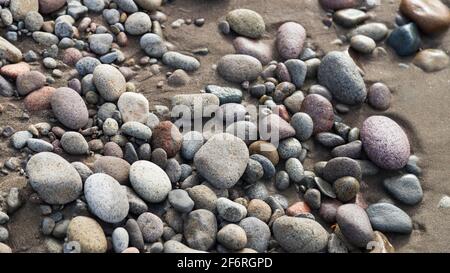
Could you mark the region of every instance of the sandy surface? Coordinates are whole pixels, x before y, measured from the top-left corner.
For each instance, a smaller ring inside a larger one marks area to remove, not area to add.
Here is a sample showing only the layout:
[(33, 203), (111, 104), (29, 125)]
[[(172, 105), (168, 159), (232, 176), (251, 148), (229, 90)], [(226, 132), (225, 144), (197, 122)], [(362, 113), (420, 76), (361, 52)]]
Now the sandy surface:
[[(437, 204), (444, 194), (450, 195), (450, 169), (448, 165), (450, 161), (450, 128), (449, 124), (450, 110), (450, 69), (432, 73), (425, 73), (410, 63), (411, 59), (400, 59), (388, 48), (385, 56), (357, 58), (358, 63), (365, 72), (365, 80), (367, 85), (377, 81), (386, 83), (393, 93), (393, 102), (391, 108), (382, 114), (365, 105), (342, 116), (347, 124), (360, 127), (365, 118), (374, 114), (381, 114), (389, 116), (401, 124), (408, 134), (412, 148), (412, 152), (421, 158), (419, 165), (423, 168), (423, 174), (420, 179), (424, 190), (424, 198), (422, 203), (413, 207), (398, 205), (412, 216), (415, 231), (409, 236), (388, 235), (398, 252), (450, 252), (450, 209), (438, 209)], [(320, 52), (327, 52), (333, 50), (345, 50), (348, 46), (338, 46), (331, 43), (338, 35), (347, 32), (337, 27), (325, 28), (321, 21), (325, 17), (325, 13), (318, 5), (316, 0), (279, 0), (275, 1), (263, 0), (180, 0), (162, 9), (170, 18), (164, 33), (167, 40), (173, 43), (180, 51), (189, 52), (197, 48), (208, 47), (210, 55), (198, 57), (202, 64), (201, 68), (193, 74), (189, 85), (179, 88), (173, 88), (166, 85), (160, 89), (156, 88), (157, 83), (165, 78), (165, 67), (161, 74), (148, 78), (149, 67), (142, 69), (139, 76), (133, 80), (140, 91), (149, 99), (151, 107), (160, 104), (169, 105), (170, 96), (181, 93), (197, 93), (207, 84), (213, 83), (231, 86), (216, 75), (213, 66), (222, 55), (234, 52), (230, 37), (226, 37), (220, 34), (217, 28), (217, 22), (229, 11), (236, 8), (248, 8), (259, 12), (264, 18), (268, 31), (264, 38), (273, 43), (277, 27), (284, 22), (292, 20), (301, 23), (308, 32), (308, 40)], [(28, 203), (14, 214), (8, 226), (10, 230), (10, 245), (16, 251), (43, 251), (43, 236), (39, 233), (40, 214), (36, 205)], [(0, 98), (0, 103), (6, 107), (6, 113), (0, 114), (0, 126), (11, 125), (17, 130), (26, 129), (27, 125), (46, 120), (52, 114), (45, 112), (31, 115), (31, 120), (20, 120), (24, 108), (21, 100)], [(387, 173), (369, 179), (363, 183), (363, 195), (370, 204), (388, 196), (382, 189), (381, 181)], [(371, 11), (374, 16), (370, 21), (384, 22), (392, 29), (394, 22), (394, 17), (400, 1), (382, 1), (384, 5)], [(450, 54), (450, 33), (425, 41), (426, 48), (439, 48)], [(178, 29), (172, 29), (169, 24), (179, 18), (194, 18), (204, 17), (207, 21), (201, 29), (193, 25), (185, 25)], [(0, 177), (0, 190), (7, 189), (13, 186), (25, 186), (26, 179), (16, 174)], [(7, 139), (0, 137), (0, 161), (20, 154), (9, 148)], [(320, 159), (330, 159), (329, 155), (318, 150), (311, 153), (305, 164), (306, 169), (310, 169), (313, 163)], [(143, 53), (132, 40), (130, 46), (123, 50), (128, 57), (134, 57), (137, 61)], [(67, 85), (64, 79), (54, 83), (54, 87)], [(21, 48), (33, 46), (28, 40), (20, 44)], [(399, 67), (399, 62), (409, 64), (409, 68)]]

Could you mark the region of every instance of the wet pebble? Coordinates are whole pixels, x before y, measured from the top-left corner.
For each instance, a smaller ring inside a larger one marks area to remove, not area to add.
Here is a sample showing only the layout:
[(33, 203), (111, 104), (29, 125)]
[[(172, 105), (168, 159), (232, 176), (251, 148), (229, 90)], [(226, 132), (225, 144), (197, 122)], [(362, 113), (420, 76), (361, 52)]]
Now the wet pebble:
[(443, 51), (439, 49), (426, 49), (421, 51), (417, 54), (413, 60), (414, 64), (419, 67), (423, 70), (427, 72), (433, 72), (442, 70), (448, 67), (450, 62), (448, 55)]
[(388, 232), (408, 234), (411, 233), (413, 228), (411, 219), (404, 211), (397, 207), (391, 204), (387, 203), (377, 203), (369, 206), (366, 211), (370, 221), (374, 229), (383, 232)]
[(385, 188), (390, 194), (403, 203), (410, 205), (414, 205), (422, 201), (423, 195), (423, 191), (419, 179), (415, 175), (411, 174), (405, 174), (407, 175), (402, 175), (389, 178), (383, 180), (383, 184)]
[(362, 35), (356, 35), (351, 38), (350, 45), (353, 49), (359, 52), (364, 54), (368, 54), (372, 52), (375, 49), (376, 45), (375, 41), (369, 37)]
[(386, 42), (389, 46), (393, 48), (398, 55), (402, 56), (406, 56), (411, 55), (418, 51), (421, 45), (421, 40), (419, 31), (414, 23), (410, 23), (405, 25), (398, 27), (391, 32)]
[(392, 97), (391, 93), (389, 89), (385, 84), (379, 82), (372, 85), (371, 85), (368, 91), (368, 103), (373, 107), (376, 109), (381, 110), (387, 110), (390, 106)]

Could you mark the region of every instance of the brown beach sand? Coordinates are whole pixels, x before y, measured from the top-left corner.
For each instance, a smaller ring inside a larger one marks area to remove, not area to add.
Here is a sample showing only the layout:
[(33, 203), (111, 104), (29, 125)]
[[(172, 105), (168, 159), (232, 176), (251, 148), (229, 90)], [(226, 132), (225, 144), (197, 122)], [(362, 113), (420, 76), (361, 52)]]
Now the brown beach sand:
[[(419, 164), (423, 170), (421, 180), (424, 191), (424, 198), (421, 204), (413, 207), (401, 206), (413, 219), (414, 232), (409, 236), (388, 235), (398, 252), (450, 252), (450, 209), (438, 209), (438, 203), (443, 195), (450, 195), (450, 147), (450, 69), (432, 73), (425, 73), (410, 63), (410, 58), (400, 59), (389, 49), (385, 47), (388, 52), (386, 56), (372, 57), (358, 57), (357, 61), (365, 73), (365, 80), (368, 85), (377, 81), (385, 82), (390, 88), (393, 94), (393, 105), (387, 112), (377, 112), (365, 104), (360, 108), (342, 116), (347, 124), (360, 127), (363, 120), (370, 115), (380, 114), (389, 116), (401, 124), (409, 136), (413, 152), (421, 159)], [(218, 77), (212, 67), (224, 54), (233, 53), (232, 38), (221, 35), (217, 28), (217, 23), (229, 11), (236, 8), (248, 8), (259, 12), (264, 18), (267, 28), (266, 39), (273, 42), (277, 28), (283, 22), (292, 20), (301, 23), (307, 31), (309, 41), (316, 46), (319, 52), (327, 52), (333, 50), (345, 50), (347, 46), (338, 46), (331, 43), (339, 35), (347, 31), (336, 27), (326, 29), (320, 20), (325, 18), (325, 13), (319, 6), (317, 0), (177, 0), (175, 4), (167, 5), (162, 10), (170, 17), (165, 32), (166, 39), (176, 45), (179, 50), (188, 52), (196, 48), (207, 47), (211, 54), (199, 57), (202, 64), (201, 68), (193, 74), (189, 85), (179, 88), (173, 88), (166, 85), (161, 89), (156, 88), (158, 81), (165, 79), (165, 67), (160, 75), (148, 78), (149, 68), (143, 68), (140, 75), (133, 80), (139, 90), (149, 99), (151, 106), (162, 104), (169, 105), (170, 98), (175, 94), (199, 92), (206, 84), (231, 85)], [(29, 252), (45, 251), (44, 239), (39, 230), (41, 217), (39, 207), (29, 202), (13, 215), (8, 227), (10, 231), (10, 245), (14, 251)], [(0, 114), (0, 126), (11, 125), (17, 130), (25, 129), (30, 124), (48, 120), (51, 114), (47, 112), (30, 114), (31, 119), (26, 121), (20, 119), (24, 108), (22, 100), (0, 97), (0, 103), (5, 106), (5, 113)], [(375, 15), (371, 21), (383, 22), (392, 28), (396, 11), (400, 1), (380, 0), (384, 4), (369, 12)], [(370, 204), (388, 196), (382, 189), (381, 182), (386, 173), (364, 181), (363, 195)], [(440, 36), (425, 40), (426, 48), (439, 48), (450, 54), (450, 35), (448, 32)], [(9, 176), (0, 176), (0, 190), (26, 185), (26, 179), (12, 172)], [(170, 23), (179, 18), (199, 18), (204, 17), (207, 23), (201, 28), (191, 25), (175, 29), (170, 28)], [(306, 169), (311, 169), (314, 162), (331, 158), (328, 153), (317, 147), (305, 164)], [(20, 154), (8, 147), (8, 140), (0, 137), (0, 161)], [(124, 49), (125, 54), (138, 60), (142, 52), (135, 41), (130, 41), (130, 45)], [(26, 40), (19, 45), (21, 49), (40, 49), (31, 40)], [(52, 86), (65, 86), (67, 82), (63, 78)], [(298, 198), (291, 190), (289, 194), (291, 202)], [(399, 66), (399, 62), (411, 65), (407, 69)]]

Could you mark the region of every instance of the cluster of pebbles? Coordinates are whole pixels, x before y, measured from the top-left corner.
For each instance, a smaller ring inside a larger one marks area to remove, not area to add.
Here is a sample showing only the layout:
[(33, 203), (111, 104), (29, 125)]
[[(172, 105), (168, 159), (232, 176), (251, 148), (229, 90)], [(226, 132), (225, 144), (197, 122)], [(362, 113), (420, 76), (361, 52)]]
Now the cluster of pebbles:
[[(225, 80), (242, 88), (207, 85), (204, 93), (172, 96), (172, 107), (184, 106), (194, 112), (199, 104), (203, 118), (215, 121), (209, 131), (181, 132), (176, 123), (180, 120), (161, 105), (156, 114), (149, 111), (149, 101), (137, 91), (132, 81), (137, 72), (131, 68), (120, 48), (125, 47), (130, 36), (137, 40), (153, 66), (165, 65), (175, 71), (167, 76), (176, 85), (182, 85), (201, 64), (201, 59), (177, 51), (163, 36), (167, 16), (160, 10), (166, 1), (148, 0), (2, 0), (0, 15), (6, 38), (0, 38), (0, 95), (21, 97), (28, 112), (51, 110), (55, 119), (29, 126), (27, 131), (15, 131), (10, 125), (0, 129), (4, 137), (8, 137), (12, 148), (21, 151), (23, 158), (13, 157), (5, 162), (1, 172), (18, 171), (27, 177), (32, 193), (24, 201), (20, 189), (14, 188), (0, 196), (0, 252), (12, 252), (7, 245), (9, 217), (26, 201), (39, 205), (42, 215), (41, 232), (48, 237), (47, 248), (52, 252), (184, 253), (191, 252), (392, 252), (393, 248), (384, 233), (410, 234), (413, 230), (412, 220), (396, 203), (413, 206), (421, 202), (423, 195), (417, 157), (410, 154), (411, 147), (406, 133), (396, 121), (382, 115), (368, 116), (360, 128), (348, 126), (341, 116), (366, 102), (381, 112), (389, 108), (392, 96), (388, 87), (380, 81), (367, 88), (361, 72), (348, 53), (335, 51), (321, 54), (307, 42), (307, 30), (297, 22), (286, 22), (279, 27), (276, 34), (277, 62), (270, 46), (261, 37), (267, 32), (263, 17), (254, 11), (242, 8), (230, 11), (218, 25), (219, 32), (234, 36), (235, 53), (223, 56), (217, 63), (216, 71)], [(403, 1), (400, 10), (405, 17), (397, 18), (398, 27), (389, 34), (386, 26), (380, 23), (361, 24), (369, 17), (365, 11), (372, 6), (354, 0), (338, 1), (320, 0), (323, 9), (331, 10), (332, 21), (352, 29), (349, 33), (351, 47), (362, 53), (371, 53), (383, 39), (401, 55), (414, 54), (420, 47), (418, 28), (426, 34), (447, 28), (450, 23), (448, 8), (437, 1)], [(380, 182), (393, 199), (368, 205), (360, 192), (365, 177), (378, 175), (385, 169), (397, 174)], [(331, 160), (317, 162), (308, 171), (303, 165), (316, 143), (330, 150)], [(47, 48), (41, 53), (30, 51), (24, 53), (12, 44), (28, 36)], [(249, 114), (243, 103), (249, 96), (265, 107), (256, 119)], [(415, 59), (423, 59), (436, 70), (437, 56), (446, 54), (433, 49), (430, 53), (419, 52)], [(70, 67), (73, 75), (65, 87), (54, 88), (50, 85)], [(261, 126), (276, 132), (280, 143), (274, 146), (270, 135), (259, 134)], [(295, 188), (301, 201), (293, 203), (283, 194)], [(30, 62), (41, 62), (50, 75), (31, 69)], [(207, 107), (216, 107), (214, 118), (206, 112)], [(179, 19), (171, 27), (181, 27), (187, 21)], [(417, 12), (413, 5), (422, 5), (425, 12)], [(102, 23), (95, 23), (91, 16), (103, 18)], [(198, 19), (194, 23), (201, 28), (205, 19)], [(315, 83), (305, 91), (306, 81)]]

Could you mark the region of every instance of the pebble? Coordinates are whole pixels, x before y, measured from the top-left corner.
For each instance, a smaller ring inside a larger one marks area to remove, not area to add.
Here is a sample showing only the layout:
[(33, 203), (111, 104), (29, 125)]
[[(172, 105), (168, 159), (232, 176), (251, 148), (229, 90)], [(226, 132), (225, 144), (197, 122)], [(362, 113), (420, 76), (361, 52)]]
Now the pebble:
[(285, 139), (280, 142), (277, 150), (280, 157), (285, 160), (293, 157), (297, 157), (300, 155), (302, 148), (301, 144), (296, 138), (292, 137)]
[(426, 49), (421, 51), (414, 57), (413, 62), (414, 64), (426, 72), (433, 72), (442, 70), (449, 67), (450, 59), (448, 55), (444, 51), (437, 49)]
[(189, 247), (199, 250), (205, 251), (211, 248), (214, 244), (216, 240), (217, 228), (217, 224), (215, 215), (211, 212), (207, 210), (203, 209), (199, 209), (193, 211), (189, 213), (185, 221), (184, 226), (184, 232), (183, 234)]
[(113, 36), (111, 34), (107, 33), (104, 33), (100, 34), (95, 34), (91, 35), (88, 39), (90, 48), (94, 53), (99, 55), (103, 55), (109, 52), (110, 51), (113, 40)]
[(147, 99), (141, 94), (132, 92), (125, 92), (120, 96), (118, 101), (117, 106), (121, 114), (123, 122), (135, 121), (137, 122), (144, 123), (148, 120), (149, 107), (149, 103)]
[(293, 84), (298, 88), (302, 87), (306, 78), (307, 71), (307, 67), (305, 63), (303, 61), (295, 59), (289, 59), (284, 63), (286, 66)]
[(39, 8), (39, 4), (38, 0), (11, 0), (9, 6), (9, 8), (13, 16), (14, 20), (19, 21), (19, 20), (23, 20), (27, 14), (34, 11), (37, 12)]
[(250, 184), (255, 183), (260, 179), (262, 178), (264, 174), (264, 170), (261, 164), (257, 161), (253, 159), (249, 159), (246, 169), (243, 176), (243, 179)]
[(44, 201), (50, 204), (65, 204), (77, 199), (82, 190), (82, 181), (75, 168), (63, 158), (53, 153), (46, 152), (42, 152), (31, 157), (27, 164), (26, 170), (29, 177), (29, 181), (32, 187)]
[(247, 242), (247, 236), (244, 229), (243, 229), (239, 226), (235, 224), (228, 224), (218, 231), (217, 236), (217, 241), (228, 249), (233, 250), (238, 250), (242, 249), (246, 246)]
[(362, 176), (361, 168), (357, 161), (353, 159), (346, 157), (336, 157), (327, 162), (323, 171), (323, 178), (329, 182), (333, 182), (339, 178), (347, 176), (350, 176), (360, 180)]
[(382, 232), (410, 234), (413, 228), (411, 219), (404, 211), (397, 207), (391, 204), (387, 203), (377, 203), (369, 206), (366, 210), (368, 216), (373, 228), (377, 230)]
[(163, 1), (161, 0), (135, 0), (136, 3), (142, 8), (148, 11), (154, 11), (156, 10), (162, 5)]
[(161, 148), (165, 150), (169, 158), (174, 156), (180, 151), (182, 143), (182, 136), (178, 129), (176, 125), (169, 121), (164, 121), (156, 125), (153, 130), (153, 134), (151, 144), (153, 148)]
[(419, 179), (415, 175), (411, 174), (402, 175), (393, 177), (383, 180), (383, 184), (386, 190), (394, 197), (398, 200), (405, 204), (409, 205), (413, 205), (417, 204), (422, 201), (423, 195), (423, 191)]
[(33, 39), (40, 45), (50, 47), (51, 45), (58, 44), (59, 42), (59, 38), (55, 35), (54, 34), (40, 31), (34, 31), (32, 35)]
[(427, 34), (431, 34), (445, 31), (450, 25), (450, 13), (449, 8), (445, 4), (438, 0), (418, 1), (420, 0), (403, 0), (400, 4), (400, 9), (401, 13), (413, 21), (418, 25), (421, 30)]
[(273, 60), (272, 48), (269, 44), (261, 40), (255, 40), (244, 37), (238, 37), (233, 40), (233, 45), (235, 49), (237, 54), (243, 54), (251, 56), (259, 60), (263, 64), (267, 64)]
[(229, 54), (222, 57), (217, 64), (217, 71), (221, 77), (228, 81), (236, 83), (241, 83), (247, 81), (254, 81), (259, 75), (262, 71), (262, 65), (260, 61), (252, 56), (240, 54)]
[(163, 233), (163, 223), (161, 219), (157, 216), (155, 214), (148, 212), (146, 212), (142, 214), (137, 218), (137, 222), (142, 233), (145, 242), (149, 243), (154, 242), (159, 240)]
[(346, 204), (339, 207), (337, 211), (336, 218), (338, 224), (341, 232), (350, 243), (358, 247), (365, 248), (369, 242), (373, 240), (374, 234), (369, 218), (366, 212), (360, 207), (354, 204)]
[(176, 69), (168, 78), (168, 83), (170, 86), (179, 87), (187, 85), (190, 81), (190, 77), (189, 76), (185, 71), (181, 69)]
[[(203, 117), (211, 117), (211, 113), (217, 109), (219, 105), (219, 98), (212, 94), (204, 93), (199, 94), (184, 94), (176, 95), (171, 98), (172, 110), (172, 115), (178, 114), (178, 115), (182, 114), (185, 119), (200, 118), (195, 115), (198, 115), (200, 110), (199, 109), (201, 106)], [(186, 106), (191, 110), (190, 117), (186, 117)]]
[(410, 145), (407, 136), (401, 127), (394, 121), (388, 117), (380, 116), (371, 116), (364, 121), (361, 131), (361, 139), (364, 149), (371, 161), (375, 163), (379, 167), (390, 170), (393, 170), (403, 168), (406, 164), (410, 155)]
[(121, 158), (117, 157), (109, 156), (104, 156), (97, 159), (94, 163), (93, 169), (95, 173), (103, 173), (108, 175), (112, 177), (116, 180), (121, 184), (127, 184), (129, 175), (130, 164)]
[(217, 199), (216, 204), (217, 211), (219, 216), (223, 219), (229, 222), (238, 222), (243, 219), (247, 215), (247, 211), (246, 207), (240, 204), (223, 197)]
[(93, 219), (88, 217), (82, 216), (77, 216), (71, 220), (69, 225), (67, 229), (67, 237), (69, 241), (74, 241), (78, 242), (81, 247), (81, 253), (102, 253), (106, 252), (107, 248), (107, 240), (105, 236), (104, 232), (101, 226)]
[(289, 176), (287, 172), (285, 171), (278, 171), (275, 177), (275, 186), (278, 190), (282, 191), (287, 189), (289, 187), (290, 183)]
[(126, 134), (127, 135), (135, 137), (142, 140), (149, 140), (152, 136), (152, 132), (150, 128), (149, 128), (145, 125), (136, 121), (130, 121), (125, 123), (124, 123), (121, 128), (122, 132)]
[(106, 174), (100, 173), (96, 173), (89, 177), (84, 184), (84, 194), (91, 212), (104, 221), (110, 223), (117, 223), (123, 220), (128, 215), (129, 207), (128, 200), (126, 194), (126, 192), (114, 178)]
[(136, 1), (130, 0), (116, 0), (114, 1), (120, 9), (127, 13), (133, 13), (138, 11), (138, 7), (135, 2)]
[(162, 59), (163, 63), (173, 68), (178, 69), (182, 69), (189, 72), (198, 70), (200, 66), (200, 62), (195, 58), (178, 52), (173, 51), (169, 51), (165, 53), (164, 53), (162, 57)]
[(194, 206), (194, 201), (191, 199), (186, 191), (181, 189), (176, 189), (169, 192), (168, 197), (169, 202), (175, 209), (181, 213), (186, 213), (191, 212)]
[[(256, 140), (257, 139), (258, 131), (257, 127), (253, 122), (247, 121), (238, 121), (231, 124), (227, 127), (225, 131), (230, 134), (234, 135), (243, 140), (247, 145)], [(225, 122), (228, 123), (230, 122)]]
[(189, 247), (185, 245), (180, 242), (173, 240), (169, 240), (164, 243), (164, 253), (205, 253), (204, 251), (200, 251)]
[(339, 10), (348, 8), (352, 8), (356, 7), (360, 4), (359, 1), (355, 0), (321, 0), (319, 1), (322, 7), (326, 10)]
[(286, 22), (279, 27), (276, 36), (276, 44), (278, 51), (282, 58), (287, 59), (297, 59), (302, 51), (303, 49), (303, 45), (305, 41), (306, 37), (306, 32), (304, 28), (301, 24), (294, 22)]
[(278, 115), (274, 114), (271, 114), (264, 117), (260, 122), (259, 127), (259, 131), (261, 135), (260, 138), (264, 140), (276, 140), (276, 141), (295, 136), (295, 130), (288, 122), (283, 119)]
[(87, 154), (89, 151), (89, 147), (87, 142), (84, 137), (80, 133), (76, 132), (65, 132), (60, 141), (60, 143), (65, 152), (72, 155), (80, 155)]
[(358, 9), (350, 8), (346, 9), (343, 9), (338, 11), (333, 14), (333, 21), (342, 26), (347, 28), (351, 28), (362, 23), (366, 20), (369, 19), (369, 14), (368, 16), (365, 12)]
[(294, 114), (300, 112), (302, 103), (304, 99), (304, 95), (302, 91), (295, 91), (292, 95), (288, 96), (283, 102), (284, 106), (289, 110), (289, 112)]
[(362, 147), (362, 143), (360, 140), (356, 140), (346, 144), (335, 147), (331, 152), (332, 157), (347, 157), (355, 159), (360, 157), (361, 155)]
[(262, 178), (265, 179), (270, 179), (275, 175), (276, 171), (274, 164), (267, 158), (264, 156), (260, 154), (254, 154), (250, 156), (250, 159), (257, 161), (262, 166), (264, 174)]
[(190, 131), (183, 135), (182, 139), (181, 152), (182, 157), (187, 160), (191, 160), (193, 159), (195, 154), (202, 146), (204, 142), (203, 135), (202, 133), (195, 131)]
[(450, 197), (445, 195), (446, 196), (443, 196), (440, 200), (438, 204), (438, 208), (450, 208)]
[(0, 211), (0, 225), (6, 224), (9, 220), (10, 219), (8, 215), (4, 212)]
[(383, 110), (381, 111), (387, 110), (390, 106), (392, 98), (392, 97), (391, 93), (389, 89), (385, 84), (378, 82), (370, 86), (369, 90), (368, 91), (368, 103), (373, 107), (378, 110)]
[(152, 23), (150, 18), (146, 13), (142, 12), (136, 12), (130, 15), (129, 15), (124, 25), (125, 27), (126, 32), (132, 35), (141, 35), (143, 34), (151, 31)]
[(34, 11), (27, 13), (27, 14), (24, 21), (25, 27), (30, 31), (36, 31), (40, 30), (43, 24), (44, 20), (42, 16), (39, 12), (35, 11)]
[(342, 145), (345, 143), (345, 140), (340, 136), (336, 134), (328, 132), (323, 132), (318, 134), (317, 134), (315, 138), (320, 144), (328, 148), (333, 148), (337, 146)]
[(129, 246), (134, 247), (135, 247), (140, 250), (143, 250), (145, 247), (144, 242), (143, 235), (137, 222), (133, 218), (129, 218), (131, 219), (128, 219), (124, 227), (127, 231), (129, 236)]
[(322, 201), (319, 212), (320, 217), (328, 223), (336, 223), (336, 216), (338, 208), (342, 205), (342, 203), (335, 199), (326, 199)]
[(345, 176), (336, 180), (333, 184), (334, 189), (336, 193), (337, 198), (341, 201), (343, 202), (347, 202), (351, 200), (357, 196), (355, 195), (359, 192), (360, 186), (358, 180), (353, 177), (349, 176)]
[(151, 155), (151, 161), (157, 165), (162, 168), (165, 168), (167, 164), (167, 153), (161, 148), (158, 148), (154, 149)]
[(269, 160), (274, 166), (278, 164), (279, 160), (279, 156), (277, 151), (277, 147), (273, 144), (269, 142), (268, 142), (260, 140), (253, 142), (249, 147), (249, 151), (251, 155), (255, 154), (259, 154), (263, 156)]
[(44, 14), (49, 14), (60, 9), (61, 8), (66, 4), (66, 0), (39, 0), (39, 12), (43, 13)]
[(64, 51), (62, 58), (62, 61), (66, 64), (70, 66), (73, 66), (83, 57), (81, 52), (78, 49), (74, 48), (69, 48), (65, 50)]
[(19, 94), (19, 95), (24, 96), (35, 90), (39, 89), (45, 85), (46, 81), (46, 77), (41, 73), (37, 71), (30, 71), (19, 75), (18, 76), (16, 80), (16, 87)]
[(265, 30), (265, 24), (263, 18), (256, 12), (252, 10), (246, 9), (236, 9), (229, 12), (226, 16), (226, 20), (229, 24), (230, 28), (237, 33), (243, 36), (250, 38), (259, 38), (264, 34)]
[(15, 132), (11, 137), (10, 141), (12, 145), (15, 149), (21, 149), (26, 146), (27, 142), (28, 139), (33, 138), (33, 136), (30, 132), (26, 131), (17, 131), (19, 132)]
[(350, 38), (357, 35), (363, 35), (372, 38), (375, 42), (379, 42), (384, 39), (387, 35), (388, 33), (388, 29), (386, 25), (382, 23), (377, 23), (373, 22), (375, 23), (369, 23), (359, 26), (347, 34), (347, 37)]
[(119, 10), (115, 9), (104, 9), (102, 12), (103, 17), (109, 25), (115, 25), (113, 24), (119, 23), (120, 18), (120, 14)]
[(126, 249), (128, 248), (129, 244), (129, 237), (128, 233), (125, 228), (121, 227), (115, 228), (112, 234), (112, 242), (113, 248), (116, 253), (121, 253)]
[(93, 82), (97, 90), (102, 97), (107, 101), (114, 101), (118, 100), (121, 95), (126, 91), (126, 81), (124, 77), (120, 71), (114, 67), (110, 65), (104, 64), (96, 66), (93, 72)]
[[(333, 107), (330, 102), (324, 97), (320, 95), (316, 94), (311, 94), (306, 96), (302, 103), (301, 110), (308, 115), (309, 115), (313, 122), (313, 134), (329, 131), (333, 126), (334, 122), (334, 118)], [(308, 123), (303, 126), (310, 126), (308, 118), (303, 117), (302, 122)]]
[(356, 35), (351, 38), (350, 42), (350, 46), (355, 50), (361, 53), (365, 54), (369, 54), (376, 48), (376, 44), (374, 40), (372, 38), (362, 35)]
[(7, 229), (4, 227), (0, 226), (0, 243), (5, 242), (8, 240), (9, 236), (9, 234), (8, 229)]
[(304, 195), (305, 202), (313, 209), (317, 210), (320, 209), (321, 205), (321, 194), (319, 190), (311, 188), (306, 191)]
[(419, 160), (419, 159), (417, 156), (413, 155), (411, 155), (408, 160), (408, 162), (405, 167), (405, 170), (409, 173), (411, 173), (417, 176), (419, 176), (422, 174), (422, 170), (417, 164)]
[(247, 236), (247, 241), (246, 248), (250, 248), (255, 250), (260, 253), (262, 253), (266, 251), (268, 247), (271, 234), (270, 228), (267, 225), (267, 224), (255, 217), (248, 217), (243, 219), (239, 222), (239, 226), (244, 229)]
[(408, 56), (413, 54), (418, 51), (421, 46), (421, 40), (419, 31), (414, 23), (411, 23), (398, 27), (391, 32), (386, 42), (390, 47), (392, 47), (399, 56)]
[(103, 123), (102, 127), (103, 131), (104, 134), (108, 136), (112, 136), (116, 135), (119, 129), (119, 126), (116, 120), (111, 118), (107, 118)]
[(310, 219), (285, 216), (282, 216), (273, 222), (273, 232), (275, 238), (282, 248), (289, 252), (298, 253), (313, 253), (320, 252), (326, 248), (328, 243), (328, 232), (318, 223)]
[(243, 94), (241, 90), (236, 88), (228, 87), (223, 87), (215, 85), (207, 85), (205, 88), (205, 92), (213, 94), (219, 98), (220, 105), (230, 103), (241, 103), (243, 96)]
[[(203, 145), (195, 155), (194, 160), (194, 164), (200, 174), (205, 178), (215, 187), (220, 189), (229, 188), (235, 185), (246, 169), (249, 157), (249, 153), (246, 145), (242, 140), (232, 135), (225, 133), (221, 133), (213, 136)], [(217, 149), (221, 151), (221, 153), (216, 153)]]
[(356, 65), (351, 58), (342, 52), (332, 51), (323, 58), (318, 71), (318, 79), (320, 84), (326, 87), (332, 94), (334, 98), (344, 103), (352, 105), (362, 103), (365, 99), (367, 94), (365, 85)]
[(81, 178), (84, 183), (85, 181), (89, 176), (93, 174), (93, 173), (90, 168), (85, 165), (84, 163), (75, 161), (76, 162), (72, 162), (71, 164), (77, 171)]
[(211, 211), (215, 211), (216, 209), (216, 205), (217, 197), (215, 193), (208, 187), (204, 185), (197, 185), (190, 188), (188, 188), (187, 191), (191, 199), (194, 201), (195, 205), (195, 209), (205, 209)]
[(258, 199), (253, 199), (248, 203), (247, 210), (247, 217), (255, 217), (266, 223), (269, 222), (272, 212), (271, 208), (267, 203), (262, 200)]
[[(78, 60), (75, 65), (76, 69), (80, 75), (80, 76), (84, 76), (88, 74), (92, 74), (97, 66), (101, 65), (101, 62), (97, 59), (92, 57), (86, 56), (88, 57), (84, 57)], [(110, 71), (107, 72), (109, 73), (104, 72), (104, 74), (109, 74)], [(104, 67), (102, 70), (106, 70)]]
[[(166, 173), (159, 167), (155, 164), (151, 162), (145, 161), (137, 161), (132, 164), (130, 170), (130, 174), (129, 178), (132, 186), (136, 193), (146, 201), (152, 203), (158, 203), (162, 201), (166, 198), (172, 187), (170, 180)], [(149, 173), (153, 173), (151, 176), (146, 175)]]
[(51, 98), (54, 93), (56, 89), (52, 87), (48, 86), (45, 86), (32, 92), (26, 96), (24, 100), (25, 108), (29, 111), (39, 111), (46, 110), (51, 108)]

